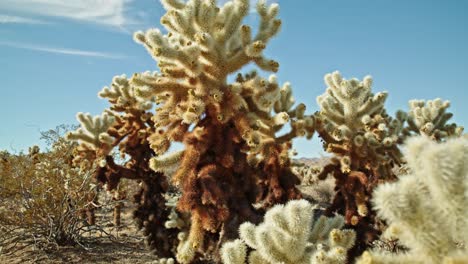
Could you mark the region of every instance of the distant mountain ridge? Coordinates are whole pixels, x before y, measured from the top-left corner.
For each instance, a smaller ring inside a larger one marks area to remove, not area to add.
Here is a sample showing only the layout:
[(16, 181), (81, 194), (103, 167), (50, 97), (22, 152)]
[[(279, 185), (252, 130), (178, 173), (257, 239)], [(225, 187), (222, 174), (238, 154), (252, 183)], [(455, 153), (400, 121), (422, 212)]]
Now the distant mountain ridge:
[(294, 158), (293, 160), (293, 164), (303, 164), (307, 166), (317, 166), (322, 167), (328, 163), (329, 163), (330, 159), (330, 157), (320, 157), (308, 158), (303, 157), (299, 158)]

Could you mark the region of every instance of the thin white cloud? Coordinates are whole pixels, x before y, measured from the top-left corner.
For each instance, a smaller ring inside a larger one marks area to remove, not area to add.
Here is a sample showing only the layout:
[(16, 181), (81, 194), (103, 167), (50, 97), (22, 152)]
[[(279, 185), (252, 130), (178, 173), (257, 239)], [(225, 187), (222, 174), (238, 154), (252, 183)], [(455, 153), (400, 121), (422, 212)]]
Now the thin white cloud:
[(47, 22), (42, 20), (29, 18), (17, 16), (4, 15), (0, 14), (0, 24), (50, 24)]
[(128, 17), (126, 13), (128, 4), (134, 0), (2, 0), (0, 3), (0, 10), (4, 11), (25, 13), (26, 14), (53, 17), (61, 17), (81, 21), (89, 22), (116, 27), (124, 27), (125, 25), (135, 23), (132, 19)]
[(42, 46), (34, 45), (28, 45), (21, 43), (12, 42), (0, 41), (0, 45), (5, 46), (16, 48), (24, 49), (43, 52), (59, 54), (79, 56), (90, 57), (94, 57), (110, 59), (123, 59), (127, 57), (122, 55), (117, 54), (107, 53), (94, 51), (90, 51), (74, 49), (59, 48)]

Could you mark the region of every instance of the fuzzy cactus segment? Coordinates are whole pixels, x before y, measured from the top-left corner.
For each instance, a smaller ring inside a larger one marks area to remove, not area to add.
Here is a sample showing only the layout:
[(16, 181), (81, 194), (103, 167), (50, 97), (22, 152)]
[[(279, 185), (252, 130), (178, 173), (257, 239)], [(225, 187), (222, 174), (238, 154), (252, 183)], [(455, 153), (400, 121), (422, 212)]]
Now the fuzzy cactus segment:
[(466, 138), (449, 139), (443, 143), (437, 143), (425, 136), (409, 139), (406, 145), (407, 149), (406, 157), (411, 173), (400, 178), (398, 182), (383, 184), (376, 189), (373, 202), (378, 214), (390, 224), (384, 235), (389, 237), (398, 238), (403, 245), (410, 249), (405, 255), (383, 255), (378, 252), (369, 252), (362, 256), (360, 263), (465, 263), (461, 260), (467, 260), (468, 252), (466, 246), (468, 239), (468, 212), (467, 208), (468, 200), (468, 142)]
[[(355, 233), (351, 230), (341, 230), (345, 220), (340, 216), (329, 218), (322, 216), (314, 220), (312, 210), (316, 207), (305, 200), (293, 200), (284, 205), (276, 205), (267, 212), (263, 223), (257, 225), (247, 222), (240, 226), (240, 239), (225, 243), (221, 250), (224, 264), (265, 263), (305, 264), (332, 263), (346, 263), (346, 251), (354, 245)], [(247, 258), (247, 246), (252, 250)]]
[(111, 104), (112, 104), (111, 109), (115, 111), (123, 111), (129, 109), (148, 110), (152, 108), (152, 101), (144, 100), (137, 96), (136, 92), (136, 88), (129, 83), (129, 80), (126, 75), (122, 75), (113, 77), (112, 83), (110, 87), (104, 87), (98, 94), (99, 98), (108, 99)]
[(116, 118), (105, 113), (99, 116), (92, 117), (89, 113), (81, 113), (81, 112), (77, 114), (77, 118), (81, 125), (82, 126), (75, 131), (69, 132), (66, 136), (68, 140), (78, 141), (87, 146), (88, 148), (98, 150), (96, 149), (102, 148), (110, 150), (112, 144), (114, 140), (107, 132), (110, 127), (114, 124)]
[(448, 123), (453, 114), (447, 111), (450, 105), (450, 101), (443, 101), (439, 98), (427, 101), (421, 100), (410, 100), (409, 105), (410, 109), (407, 114), (403, 112), (399, 113), (402, 115), (407, 115), (407, 120), (408, 126), (402, 131), (404, 137), (410, 136), (416, 134), (424, 135), (438, 141), (442, 140), (448, 137), (458, 137), (462, 135), (464, 128), (453, 123)]

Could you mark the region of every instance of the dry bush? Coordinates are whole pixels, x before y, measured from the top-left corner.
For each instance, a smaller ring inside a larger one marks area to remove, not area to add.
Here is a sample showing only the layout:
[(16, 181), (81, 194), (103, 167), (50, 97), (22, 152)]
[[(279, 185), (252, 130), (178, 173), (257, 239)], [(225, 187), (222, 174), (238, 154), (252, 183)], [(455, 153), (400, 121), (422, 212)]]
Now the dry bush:
[(48, 151), (41, 153), (38, 146), (31, 147), (28, 154), (21, 153), (17, 154), (11, 154), (7, 152), (0, 153), (0, 252), (6, 254), (33, 245), (41, 249), (46, 249), (52, 246), (77, 245), (85, 246), (90, 241), (83, 236), (90, 230), (81, 215), (90, 207), (95, 195), (94, 186), (91, 181), (91, 169), (85, 166), (81, 168), (72, 163), (74, 150), (76, 144), (65, 141), (60, 135), (65, 126), (43, 133), (43, 137), (50, 146)]

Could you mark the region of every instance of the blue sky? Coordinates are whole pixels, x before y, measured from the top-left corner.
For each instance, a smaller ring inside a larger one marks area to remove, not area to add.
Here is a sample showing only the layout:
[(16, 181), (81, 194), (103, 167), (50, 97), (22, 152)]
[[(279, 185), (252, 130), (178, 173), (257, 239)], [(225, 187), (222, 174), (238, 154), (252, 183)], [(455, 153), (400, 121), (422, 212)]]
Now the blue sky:
[[(374, 76), (374, 92), (388, 90), (387, 110), (392, 114), (398, 109), (407, 109), (407, 100), (442, 98), (452, 101), (451, 111), (455, 114), (453, 121), (466, 127), (468, 123), (468, 24), (468, 1), (416, 0), (333, 0), (323, 1), (301, 0), (279, 0), (280, 16), (283, 20), (282, 32), (267, 47), (266, 55), (279, 61), (281, 66), (277, 75), (281, 82), (290, 81), (297, 101), (305, 102), (309, 114), (317, 110), (316, 97), (324, 92), (323, 75), (339, 69), (346, 78), (356, 77), (361, 78), (368, 74)], [(61, 124), (74, 124), (77, 111), (99, 114), (108, 104), (96, 96), (102, 87), (110, 84), (113, 76), (156, 69), (156, 64), (141, 46), (133, 42), (131, 32), (159, 26), (159, 19), (164, 11), (157, 0), (1, 0), (0, 5), (0, 107), (3, 123), (0, 129), (0, 149), (19, 151), (33, 144), (41, 144), (39, 131), (47, 130)], [(316, 156), (323, 153), (317, 140), (309, 141), (299, 139), (294, 142), (300, 156)], [(256, 17), (253, 13), (246, 19), (247, 23), (256, 23)]]

